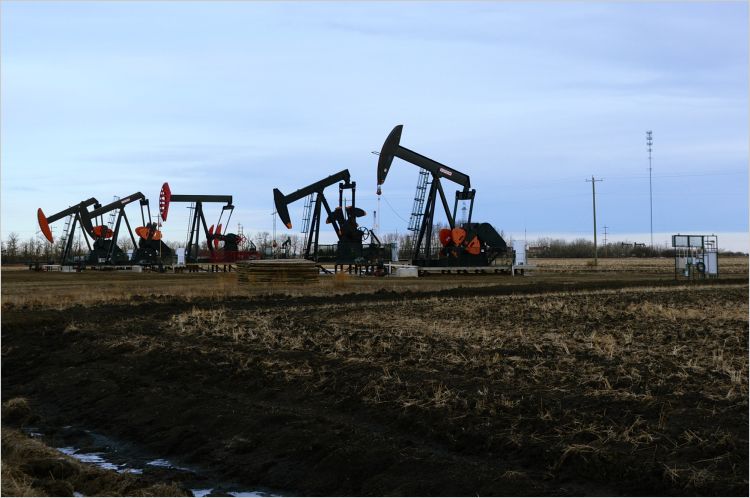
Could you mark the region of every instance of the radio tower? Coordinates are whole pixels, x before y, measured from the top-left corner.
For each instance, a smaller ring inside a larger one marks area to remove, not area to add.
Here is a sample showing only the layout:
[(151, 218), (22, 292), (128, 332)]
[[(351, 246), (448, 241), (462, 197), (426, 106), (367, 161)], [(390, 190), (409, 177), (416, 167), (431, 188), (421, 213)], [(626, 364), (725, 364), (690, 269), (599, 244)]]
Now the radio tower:
[(650, 204), (650, 240), (651, 248), (653, 248), (653, 214), (652, 191), (652, 159), (651, 155), (653, 142), (652, 135), (652, 131), (650, 130), (646, 132), (647, 143), (649, 158), (649, 182)]

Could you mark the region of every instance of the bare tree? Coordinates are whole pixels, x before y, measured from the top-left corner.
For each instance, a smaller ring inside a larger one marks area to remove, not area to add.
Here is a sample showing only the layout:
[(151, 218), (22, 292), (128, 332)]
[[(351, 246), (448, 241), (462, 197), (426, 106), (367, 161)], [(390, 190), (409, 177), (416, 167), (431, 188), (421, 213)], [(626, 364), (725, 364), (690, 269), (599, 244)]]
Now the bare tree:
[(21, 260), (27, 261), (37, 258), (39, 253), (39, 245), (37, 240), (34, 236), (30, 236), (26, 241), (21, 244)]
[(378, 236), (378, 237), (383, 244), (398, 243), (399, 241), (399, 234), (395, 232), (390, 232), (379, 235)]
[(124, 237), (120, 239), (119, 240), (117, 244), (124, 252), (125, 252), (136, 249), (130, 237)]
[(302, 250), (304, 244), (304, 240), (302, 236), (298, 234), (293, 234), (289, 236), (291, 242), (290, 251), (290, 257), (295, 257), (299, 256)]
[(255, 243), (258, 251), (259, 251), (263, 254), (266, 254), (266, 249), (271, 247), (270, 233), (266, 231), (262, 231), (264, 232), (259, 232), (252, 238)]
[(19, 235), (15, 232), (10, 232), (8, 235), (6, 244), (5, 245), (5, 253), (7, 257), (9, 262), (15, 262), (18, 256), (19, 246)]
[(42, 258), (47, 262), (51, 262), (54, 256), (54, 245), (45, 238), (39, 234), (37, 236), (40, 253)]

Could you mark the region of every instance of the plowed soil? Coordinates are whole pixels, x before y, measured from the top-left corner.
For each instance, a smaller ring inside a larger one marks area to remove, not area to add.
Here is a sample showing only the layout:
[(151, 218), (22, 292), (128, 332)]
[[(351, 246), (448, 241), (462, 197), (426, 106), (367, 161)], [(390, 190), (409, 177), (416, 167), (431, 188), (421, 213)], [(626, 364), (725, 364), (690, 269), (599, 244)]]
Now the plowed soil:
[(77, 424), (134, 443), (176, 461), (201, 466), (218, 478), (306, 495), (748, 495), (748, 284), (743, 278), (686, 284), (663, 280), (563, 282), (469, 286), (425, 292), (396, 291), (330, 296), (281, 295), (194, 300), (137, 296), (127, 302), (77, 306), (8, 306), (2, 312), (2, 399), (24, 396), (51, 425)]

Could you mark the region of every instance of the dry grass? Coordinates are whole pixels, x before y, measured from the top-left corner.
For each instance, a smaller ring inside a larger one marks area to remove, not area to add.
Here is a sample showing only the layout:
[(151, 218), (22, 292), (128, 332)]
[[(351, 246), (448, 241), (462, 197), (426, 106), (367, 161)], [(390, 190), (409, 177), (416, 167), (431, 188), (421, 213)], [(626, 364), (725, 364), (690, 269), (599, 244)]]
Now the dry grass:
[(380, 291), (433, 291), (464, 286), (481, 287), (507, 282), (507, 278), (439, 278), (419, 279), (375, 278), (344, 275), (322, 277), (319, 283), (302, 286), (279, 284), (268, 284), (253, 286), (239, 286), (236, 273), (167, 274), (114, 272), (52, 273), (2, 270), (2, 308), (17, 308), (62, 310), (75, 306), (93, 306), (129, 302), (136, 304), (146, 302), (160, 302), (177, 298), (198, 303), (234, 298), (282, 295), (290, 297), (307, 296), (318, 296), (348, 293), (372, 293)]
[[(190, 496), (189, 492), (171, 484), (151, 483), (131, 474), (120, 474), (82, 463), (12, 428), (3, 426), (2, 431), (2, 459), (1, 492), (2, 496), (72, 496), (74, 491), (81, 492), (88, 496)], [(20, 410), (25, 413), (29, 408), (28, 401), (21, 398), (14, 398), (3, 403), (3, 420), (6, 424), (6, 414), (16, 413)]]
[[(283, 294), (288, 296), (327, 295), (339, 293), (370, 293), (378, 291), (431, 291), (461, 287), (481, 287), (491, 285), (516, 285), (520, 279), (501, 275), (471, 276), (434, 276), (418, 279), (366, 278), (345, 274), (321, 277), (320, 283), (304, 286), (270, 285), (254, 286), (238, 286), (236, 273), (218, 273), (172, 274), (87, 271), (83, 273), (40, 273), (2, 267), (2, 307), (19, 307), (62, 310), (76, 305), (91, 306), (109, 303), (159, 301), (176, 298), (196, 301), (219, 300), (235, 297), (260, 296)], [(582, 281), (612, 278), (612, 275), (626, 275), (630, 278), (661, 278), (669, 280), (674, 278), (673, 260), (668, 258), (629, 258), (625, 259), (601, 259), (598, 267), (589, 266), (586, 259), (538, 259), (531, 261), (538, 267), (531, 277), (525, 277), (526, 282), (546, 282), (569, 281), (571, 276)], [(720, 258), (721, 275), (748, 275), (748, 258)]]
[[(674, 258), (598, 258), (598, 265), (594, 266), (593, 259), (583, 258), (536, 258), (529, 261), (537, 266), (538, 272), (551, 273), (602, 272), (632, 272), (657, 274), (664, 273), (674, 273)], [(748, 275), (748, 257), (734, 256), (719, 256), (719, 272), (723, 275)]]
[[(310, 389), (353, 397), (374, 406), (434, 414), (431, 430), (443, 433), (448, 440), (459, 439), (473, 432), (493, 434), (488, 445), (545, 448), (550, 472), (556, 473), (593, 466), (614, 465), (612, 471), (646, 472), (656, 467), (663, 469), (663, 478), (678, 489), (707, 489), (716, 483), (743, 481), (738, 465), (741, 461), (742, 437), (722, 430), (729, 421), (742, 428), (737, 407), (748, 407), (748, 302), (746, 285), (702, 286), (686, 285), (667, 288), (639, 288), (474, 298), (435, 297), (378, 304), (346, 303), (316, 305), (313, 313), (308, 305), (247, 311), (228, 306), (209, 310), (197, 308), (173, 316), (164, 332), (208, 341), (196, 346), (227, 359), (229, 353), (240, 372), (238, 356), (251, 357), (256, 350), (269, 357), (258, 364), (267, 375), (310, 384)], [(278, 359), (283, 352), (306, 352), (305, 360)], [(330, 371), (330, 360), (342, 366), (339, 372)]]
[(9, 423), (19, 425), (23, 425), (28, 422), (32, 414), (27, 398), (12, 398), (2, 404), (2, 418), (4, 423)]
[[(343, 399), (347, 406), (362, 406), (383, 424), (406, 420), (410, 432), (482, 458), (497, 458), (510, 450), (543, 469), (545, 475), (633, 483), (646, 476), (657, 481), (652, 488), (669, 493), (709, 494), (747, 489), (748, 292), (746, 283), (649, 287), (507, 295), (406, 297), (368, 301), (336, 298), (338, 294), (386, 289), (423, 290), (520, 282), (567, 282), (610, 277), (605, 273), (583, 276), (562, 273), (548, 278), (541, 271), (536, 278), (380, 280), (351, 277), (326, 280), (316, 287), (296, 289), (264, 287), (250, 291), (260, 294), (326, 295), (331, 301), (276, 301), (223, 299), (249, 295), (232, 284), (232, 275), (112, 275), (112, 279), (98, 282), (99, 275), (39, 275), (3, 282), (3, 305), (67, 307), (128, 299), (136, 304), (182, 297), (191, 307), (180, 304), (171, 315), (152, 315), (147, 305), (139, 309), (145, 316), (122, 315), (109, 324), (105, 333), (96, 327), (95, 313), (79, 310), (58, 325), (67, 340), (80, 340), (116, 352), (118, 357), (184, 357), (192, 369), (204, 365), (227, 378), (265, 379), (308, 392), (334, 406)], [(7, 474), (20, 484), (23, 476)], [(148, 323), (148, 331), (133, 321)]]

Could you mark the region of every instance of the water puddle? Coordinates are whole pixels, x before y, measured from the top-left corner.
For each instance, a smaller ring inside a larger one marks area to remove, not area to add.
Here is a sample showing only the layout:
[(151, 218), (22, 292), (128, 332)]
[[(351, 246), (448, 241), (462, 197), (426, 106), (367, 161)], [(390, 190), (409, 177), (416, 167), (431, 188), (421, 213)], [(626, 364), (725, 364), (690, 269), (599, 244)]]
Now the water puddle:
[(101, 456), (103, 452), (87, 453), (82, 453), (79, 449), (71, 447), (58, 447), (57, 450), (84, 463), (92, 464), (103, 469), (109, 470), (113, 470), (119, 473), (125, 473), (142, 474), (143, 470), (141, 469), (128, 467), (127, 464), (120, 464), (118, 465), (110, 462)]
[[(221, 495), (227, 495), (235, 497), (261, 497), (276, 496), (271, 494), (267, 494), (259, 491), (237, 492), (229, 491), (230, 492), (223, 491), (222, 487)], [(191, 491), (195, 497), (205, 497), (210, 495), (214, 490), (214, 488), (208, 488), (204, 489), (191, 489)]]
[[(184, 487), (191, 490), (194, 496), (199, 497), (209, 496), (213, 493), (223, 496), (246, 497), (260, 497), (283, 496), (283, 494), (265, 489), (247, 490), (235, 483), (219, 482), (205, 475), (198, 469), (180, 465), (156, 455), (150, 455), (129, 443), (117, 441), (95, 432), (64, 425), (61, 429), (51, 430), (51, 434), (45, 434), (41, 429), (33, 427), (27, 428), (25, 432), (31, 437), (42, 440), (47, 444), (61, 452), (84, 463), (123, 474), (148, 475), (164, 482), (169, 481), (179, 483)], [(75, 496), (85, 496), (76, 491)]]
[(191, 472), (190, 468), (178, 466), (169, 461), (165, 459), (155, 459), (150, 461), (146, 462), (146, 465), (168, 469), (172, 469), (177, 470)]

